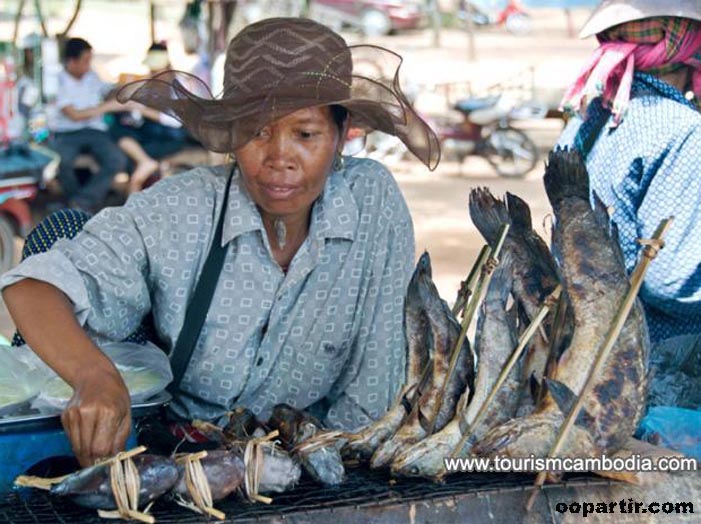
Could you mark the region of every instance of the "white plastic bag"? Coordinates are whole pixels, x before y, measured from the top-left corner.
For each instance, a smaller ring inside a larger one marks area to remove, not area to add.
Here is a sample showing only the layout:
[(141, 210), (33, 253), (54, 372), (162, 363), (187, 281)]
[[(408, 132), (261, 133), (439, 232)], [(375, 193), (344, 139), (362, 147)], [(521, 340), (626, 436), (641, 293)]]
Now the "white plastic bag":
[(0, 417), (10, 415), (24, 407), (29, 401), (35, 397), (51, 375), (50, 370), (33, 352), (26, 347), (14, 347), (7, 345), (0, 345)]
[[(163, 391), (173, 378), (168, 357), (164, 352), (152, 343), (141, 345), (133, 343), (118, 342), (102, 344), (101, 350), (110, 358), (122, 375), (129, 390), (132, 404), (137, 404)], [(52, 371), (50, 377), (41, 387), (37, 397), (32, 403), (32, 407), (44, 412), (63, 410), (73, 394), (72, 388)]]

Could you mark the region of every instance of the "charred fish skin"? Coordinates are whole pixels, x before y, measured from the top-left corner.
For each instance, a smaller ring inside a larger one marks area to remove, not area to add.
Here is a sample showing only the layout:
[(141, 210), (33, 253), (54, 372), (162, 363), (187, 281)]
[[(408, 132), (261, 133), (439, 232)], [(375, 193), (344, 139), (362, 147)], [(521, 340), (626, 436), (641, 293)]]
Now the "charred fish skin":
[(239, 440), (245, 440), (251, 438), (255, 432), (261, 425), (252, 411), (243, 407), (237, 407), (228, 414), (229, 419), (223, 430), (224, 440), (228, 442)]
[[(457, 357), (455, 366), (450, 377), (447, 376), (452, 353), (457, 343), (462, 327), (453, 314), (451, 309), (441, 297), (433, 281), (428, 277), (424, 286), (420, 287), (419, 292), (426, 306), (426, 313), (431, 326), (432, 339), (435, 345), (434, 352), (434, 384), (437, 385), (441, 380), (441, 385), (433, 389), (443, 387), (444, 380), (449, 380), (445, 386), (444, 393), (441, 403), (437, 408), (438, 412), (433, 430), (438, 431), (447, 425), (454, 416), (460, 398), (466, 391), (469, 397), (474, 388), (475, 374), (475, 355), (466, 336), (463, 341)], [(440, 371), (445, 366), (445, 372)]]
[[(110, 474), (110, 465), (102, 464), (80, 470), (68, 476), (62, 481), (51, 488), (50, 492), (55, 495), (71, 497), (75, 503), (84, 507), (95, 509), (114, 510), (117, 506), (111, 489)], [(140, 476), (139, 507), (143, 506), (172, 489), (178, 480), (178, 469), (173, 459), (164, 456), (144, 454), (140, 454), (132, 458)]]
[[(565, 293), (571, 306), (575, 320), (575, 328), (570, 345), (558, 362), (555, 378), (576, 393), (582, 390), (583, 385), (596, 353), (629, 288), (629, 283), (615, 227), (611, 225), (605, 206), (594, 193), (594, 207), (590, 203), (589, 177), (578, 150), (558, 150), (551, 152), (544, 179), (545, 187), (556, 217), (553, 239), (554, 253), (560, 264)], [(650, 344), (644, 314), (640, 303), (637, 299), (600, 375), (590, 398), (586, 399), (584, 407), (591, 419), (590, 429), (600, 448), (607, 451), (619, 449), (633, 433), (642, 415), (646, 394), (646, 371)]]
[[(213, 450), (207, 452), (207, 456), (199, 460), (208, 481), (213, 501), (221, 500), (239, 488), (243, 484), (245, 472), (243, 459), (239, 454), (226, 450)], [(178, 464), (179, 479), (172, 492), (188, 500), (192, 500), (186, 485), (184, 465)]]
[[(515, 315), (506, 309), (514, 281), (513, 274), (513, 260), (510, 253), (506, 251), (494, 273), (483, 302), (478, 321), (476, 343), (476, 351), (478, 355), (478, 374), (474, 397), (464, 413), (464, 427), (470, 427), (507, 361), (518, 343)], [(467, 453), (472, 444), (484, 434), (489, 428), (513, 417), (516, 411), (520, 398), (522, 357), (512, 369), (497, 393), (478, 427), (471, 429), (472, 435), (463, 453)]]
[(345, 470), (339, 449), (343, 443), (338, 441), (308, 451), (298, 447), (309, 439), (323, 432), (322, 425), (316, 418), (305, 412), (294, 408), (286, 404), (278, 404), (273, 407), (268, 424), (271, 429), (277, 429), (284, 446), (299, 458), (304, 468), (314, 480), (322, 484), (331, 486), (341, 484), (345, 477)]
[(406, 335), (408, 352), (407, 358), (405, 387), (398, 399), (384, 416), (354, 434), (348, 435), (348, 441), (342, 451), (343, 457), (354, 458), (364, 461), (369, 460), (380, 445), (394, 434), (408, 415), (407, 410), (408, 396), (413, 397), (419, 393), (416, 389), (425, 369), (429, 362), (430, 326), (419, 291), (420, 281), (426, 278), (431, 278), (432, 272), (430, 255), (426, 251), (420, 256), (408, 287), (404, 307), (404, 327)]
[(407, 420), (392, 437), (381, 445), (371, 458), (370, 466), (374, 469), (389, 465), (401, 450), (425, 438), (431, 419), (435, 417), (434, 431), (438, 431), (447, 425), (454, 416), (458, 399), (467, 387), (472, 387), (474, 379), (474, 358), (469, 344), (466, 339), (460, 350), (454, 371), (445, 389), (445, 393), (439, 406), (439, 396), (447, 378), (452, 350), (456, 343), (460, 330), (460, 326), (447, 305), (441, 298), (431, 279), (427, 277), (420, 280), (419, 292), (430, 323), (433, 343), (430, 348), (433, 365), (428, 386), (422, 394), (417, 405)]
[[(445, 468), (443, 459), (450, 456), (462, 436), (460, 420), (460, 414), (457, 415), (440, 431), (400, 451), (394, 458), (391, 464), (391, 475), (399, 477), (413, 477), (436, 478), (444, 473)], [(462, 404), (466, 400), (462, 397), (458, 404)]]
[(533, 230), (531, 212), (526, 202), (511, 193), (507, 193), (506, 200), (498, 199), (486, 188), (476, 188), (470, 192), (469, 207), (471, 219), (490, 247), (496, 244), (502, 226), (508, 223), (510, 227), (502, 251), (510, 253), (512, 260), (513, 278), (513, 293), (515, 297), (524, 308), (530, 319), (536, 315), (546, 297), (552, 293), (559, 283), (556, 264), (546, 244), (540, 236)]
[(430, 325), (425, 309), (421, 293), (421, 282), (432, 279), (432, 268), (429, 253), (424, 251), (419, 260), (408, 286), (404, 310), (404, 326), (407, 338), (408, 354), (406, 372), (406, 384), (411, 385), (419, 381), (429, 361)]
[[(533, 229), (531, 212), (527, 203), (515, 195), (507, 192), (505, 200), (495, 198), (487, 188), (473, 190), (470, 195), (469, 209), (472, 220), (489, 245), (493, 246), (497, 241), (502, 224), (508, 223), (510, 228), (501, 253), (509, 253), (512, 259), (513, 278), (512, 291), (529, 324), (534, 319), (546, 298), (554, 291), (559, 282), (556, 263), (545, 242)], [(538, 382), (542, 381), (549, 352), (549, 343), (542, 333), (551, 333), (552, 313), (543, 320), (542, 329), (533, 338), (527, 349), (523, 370), (525, 379), (529, 379), (533, 375)]]
[[(466, 391), (458, 404), (459, 408), (452, 421), (437, 433), (400, 452), (393, 461), (391, 471), (395, 476), (436, 478), (444, 473), (444, 458), (451, 456), (463, 435), (463, 431), (469, 427), (489, 393), (500, 372), (516, 345), (515, 320), (507, 311), (507, 304), (511, 291), (512, 276), (511, 257), (508, 251), (502, 258), (493, 275), (479, 313), (475, 350), (478, 362), (477, 377), (472, 387)], [(469, 456), (471, 443), (482, 435), (491, 426), (511, 418), (518, 402), (518, 390), (520, 386), (520, 371), (516, 365), (494, 400), (492, 406), (480, 425), (474, 432), (469, 442), (458, 456)]]
[[(526, 417), (516, 418), (493, 428), (480, 440), (472, 447), (473, 455), (489, 458), (502, 457), (522, 458), (532, 455), (543, 458), (548, 456), (557, 436), (559, 429), (564, 422), (564, 417), (561, 413), (550, 412), (533, 414)], [(600, 449), (596, 445), (590, 432), (575, 424), (571, 429), (565, 441), (562, 454), (569, 456), (594, 456), (600, 453)]]

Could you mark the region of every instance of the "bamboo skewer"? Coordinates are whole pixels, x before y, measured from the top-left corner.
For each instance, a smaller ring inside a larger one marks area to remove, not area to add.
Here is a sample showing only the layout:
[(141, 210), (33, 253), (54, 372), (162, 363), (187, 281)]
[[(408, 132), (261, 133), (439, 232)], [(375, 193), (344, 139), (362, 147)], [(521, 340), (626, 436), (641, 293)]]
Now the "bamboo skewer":
[[(566, 317), (568, 306), (566, 294), (561, 293), (557, 304), (553, 312), (553, 317), (550, 336), (548, 340), (548, 356), (543, 371), (543, 378), (553, 371), (553, 367), (557, 363), (556, 358), (556, 353), (562, 343), (564, 333)], [(535, 404), (540, 405), (544, 398), (546, 393), (542, 382), (536, 400)]]
[(484, 245), (470, 271), (466, 280), (462, 282), (459, 292), (452, 310), (453, 315), (456, 317), (462, 312), (464, 312), (465, 307), (474, 294), (475, 286), (481, 273), (481, 269), (491, 254), (491, 249), (488, 245)]
[(489, 255), (480, 267), (479, 273), (480, 277), (477, 282), (475, 288), (475, 293), (470, 301), (466, 304), (461, 324), (461, 330), (451, 354), (448, 370), (444, 381), (437, 397), (436, 408), (432, 414), (427, 430), (427, 436), (432, 435), (435, 427), (435, 423), (443, 401), (447, 387), (453, 373), (468, 330), (477, 309), (484, 298), (493, 272), (497, 265), (499, 256), (509, 230), (509, 224), (503, 224), (496, 244), (493, 250), (488, 250)]
[(491, 280), (491, 276), (498, 262), (498, 258), (500, 254), (510, 227), (510, 224), (504, 224), (501, 229), (497, 242), (481, 269), (480, 279), (477, 281), (475, 292), (472, 298), (466, 306), (463, 319), (462, 325), (466, 325), (469, 327), (476, 312), (483, 299), (489, 284)]
[[(558, 454), (586, 399), (590, 394), (595, 385), (595, 379), (599, 374), (625, 323), (636, 299), (646, 271), (649, 265), (664, 245), (662, 239), (671, 225), (673, 216), (661, 222), (655, 232), (652, 239), (640, 241), (644, 246), (641, 258), (631, 275), (630, 286), (607, 333), (603, 343), (598, 350), (583, 387), (575, 402), (567, 416), (547, 457), (552, 458)], [(535, 488), (542, 487), (548, 472), (539, 472), (534, 483)], [(531, 494), (526, 505), (526, 510), (530, 512), (539, 490), (535, 489)]]
[(485, 416), (490, 405), (516, 363), (528, 343), (560, 296), (562, 288), (559, 284), (552, 293), (545, 300), (543, 304), (531, 323), (521, 336), (516, 347), (502, 369), (496, 381), (493, 385), (487, 397), (480, 407), (474, 419), (469, 425), (468, 429), (463, 435), (451, 454), (452, 459), (457, 457), (463, 448), (465, 444), (472, 435), (475, 429)]

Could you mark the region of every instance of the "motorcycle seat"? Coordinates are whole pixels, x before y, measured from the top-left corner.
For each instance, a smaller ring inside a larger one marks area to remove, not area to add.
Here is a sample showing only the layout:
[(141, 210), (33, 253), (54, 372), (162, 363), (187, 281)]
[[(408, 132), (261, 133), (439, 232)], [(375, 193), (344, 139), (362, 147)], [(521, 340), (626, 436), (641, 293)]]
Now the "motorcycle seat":
[(464, 113), (469, 113), (473, 111), (490, 108), (496, 105), (499, 99), (499, 96), (490, 96), (486, 97), (472, 97), (460, 100), (455, 103), (454, 109)]

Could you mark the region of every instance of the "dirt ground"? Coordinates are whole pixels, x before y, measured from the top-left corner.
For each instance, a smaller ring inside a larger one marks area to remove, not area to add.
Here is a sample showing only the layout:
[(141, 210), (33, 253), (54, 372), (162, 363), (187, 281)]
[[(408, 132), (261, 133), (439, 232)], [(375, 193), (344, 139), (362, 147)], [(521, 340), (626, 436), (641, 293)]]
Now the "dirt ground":
[[(422, 109), (437, 112), (445, 110), (435, 85), (447, 83), (462, 83), (461, 88), (467, 91), (467, 82), (475, 93), (498, 82), (511, 82), (516, 78), (530, 84), (538, 98), (555, 104), (566, 84), (576, 75), (595, 43), (568, 36), (566, 16), (559, 10), (533, 10), (534, 30), (529, 36), (515, 37), (498, 28), (492, 28), (478, 32), (475, 37), (476, 61), (469, 61), (467, 33), (457, 30), (443, 30), (440, 48), (431, 47), (432, 33), (424, 30), (376, 39), (371, 42), (389, 47), (405, 56), (403, 79), (418, 86), (421, 94), (416, 102)], [(452, 304), (460, 282), (466, 275), (483, 243), (470, 220), (467, 209), (468, 194), (472, 187), (487, 186), (497, 195), (510, 190), (530, 203), (537, 231), (548, 237), (547, 216), (550, 210), (542, 185), (543, 159), (558, 137), (563, 125), (561, 121), (548, 119), (520, 123), (521, 127), (536, 141), (542, 157), (536, 168), (521, 180), (499, 178), (484, 160), (471, 157), (460, 166), (455, 162), (444, 161), (433, 173), (417, 162), (403, 161), (390, 165), (410, 207), (415, 227), (417, 256), (425, 249), (431, 254), (436, 284), (443, 297)], [(81, 15), (72, 34), (85, 37), (94, 44), (96, 55), (95, 66), (104, 77), (109, 78), (119, 69), (138, 63), (148, 42), (148, 32), (141, 17), (130, 20), (132, 38), (124, 38), (124, 33), (107, 31), (98, 10), (94, 8)], [(164, 22), (158, 30), (168, 38), (175, 65), (181, 68), (175, 29)], [(9, 337), (14, 329), (3, 303), (0, 308), (0, 334)], [(575, 27), (581, 27), (588, 14), (586, 10), (574, 10), (571, 15)], [(347, 40), (357, 43), (363, 41), (357, 35), (349, 34)], [(118, 20), (113, 20), (112, 27), (119, 27)]]

